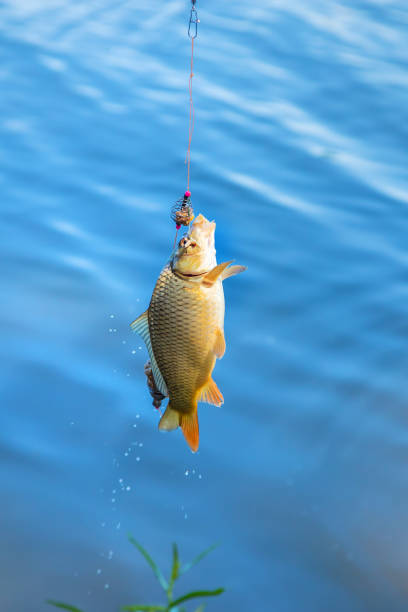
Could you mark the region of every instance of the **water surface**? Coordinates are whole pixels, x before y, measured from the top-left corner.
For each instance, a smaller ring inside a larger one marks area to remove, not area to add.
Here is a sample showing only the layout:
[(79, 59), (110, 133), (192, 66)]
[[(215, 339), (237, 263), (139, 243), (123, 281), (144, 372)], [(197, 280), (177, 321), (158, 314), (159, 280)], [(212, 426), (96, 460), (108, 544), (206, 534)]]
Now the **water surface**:
[(191, 187), (196, 210), (217, 221), (217, 261), (234, 260), (249, 267), (245, 274), (225, 282), (227, 354), (214, 371), (226, 405), (200, 407), (201, 448), (197, 455), (190, 454), (180, 433), (160, 436), (143, 375), (146, 350), (127, 325), (147, 307), (155, 279), (167, 258), (174, 236), (168, 210), (185, 189), (184, 159), (187, 136), (189, 43), (186, 37), (187, 2), (130, 1), (6, 0), (0, 4), (1, 60), (1, 157), (2, 399), (0, 438), (2, 498), (1, 609), (8, 612), (46, 612), (45, 597), (66, 600), (89, 611), (110, 612), (125, 604), (157, 602), (160, 594), (148, 567), (126, 540), (129, 531), (168, 567), (171, 541), (177, 541), (186, 560), (216, 540), (221, 546), (184, 581), (185, 588), (226, 586), (227, 594), (208, 603), (208, 610), (300, 612), (406, 611), (408, 562), (407, 509), (408, 418), (407, 205), (408, 11), (403, 0), (280, 1), (222, 3), (210, 0), (198, 6), (200, 17), (194, 83), (196, 122), (193, 142)]

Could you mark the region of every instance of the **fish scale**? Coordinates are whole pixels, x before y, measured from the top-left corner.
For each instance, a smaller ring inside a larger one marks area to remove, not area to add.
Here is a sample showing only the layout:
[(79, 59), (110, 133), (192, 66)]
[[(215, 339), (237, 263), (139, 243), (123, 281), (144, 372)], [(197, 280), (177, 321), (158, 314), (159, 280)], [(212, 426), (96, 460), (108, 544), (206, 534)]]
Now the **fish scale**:
[(190, 413), (196, 409), (198, 392), (209, 381), (215, 362), (214, 347), (216, 340), (217, 329), (223, 330), (224, 318), (224, 296), (221, 279), (208, 288), (193, 280), (184, 280), (175, 275), (168, 264), (162, 271), (154, 289), (148, 312), (149, 328), (153, 352), (158, 366), (166, 384), (173, 408), (182, 413)]

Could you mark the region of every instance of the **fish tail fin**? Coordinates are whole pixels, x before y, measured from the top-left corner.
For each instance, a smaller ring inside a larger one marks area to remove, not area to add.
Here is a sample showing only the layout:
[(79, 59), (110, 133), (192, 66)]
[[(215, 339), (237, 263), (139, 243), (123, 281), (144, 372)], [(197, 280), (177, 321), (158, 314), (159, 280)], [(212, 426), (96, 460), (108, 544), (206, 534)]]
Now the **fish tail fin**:
[(164, 431), (171, 431), (178, 428), (180, 424), (180, 413), (176, 410), (172, 409), (170, 401), (169, 402), (163, 415), (160, 421), (158, 426), (159, 430)]
[(187, 443), (192, 451), (195, 452), (198, 450), (199, 444), (199, 430), (197, 410), (196, 408), (193, 413), (185, 414), (180, 414), (180, 426)]
[(198, 451), (199, 444), (199, 431), (197, 411), (196, 407), (191, 413), (181, 413), (171, 407), (171, 403), (170, 401), (159, 423), (159, 430), (164, 431), (171, 431), (180, 426), (184, 436), (190, 448), (194, 452)]

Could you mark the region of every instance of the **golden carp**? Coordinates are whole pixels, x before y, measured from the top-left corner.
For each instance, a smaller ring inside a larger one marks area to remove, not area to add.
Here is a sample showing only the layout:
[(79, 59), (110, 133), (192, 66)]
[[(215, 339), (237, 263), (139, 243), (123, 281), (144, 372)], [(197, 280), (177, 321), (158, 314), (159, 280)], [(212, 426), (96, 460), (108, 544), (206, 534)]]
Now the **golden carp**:
[(210, 222), (200, 214), (195, 220), (189, 233), (181, 239), (169, 262), (161, 272), (155, 286), (148, 310), (131, 324), (132, 330), (140, 334), (144, 340), (150, 356), (151, 367), (157, 389), (165, 396), (169, 396), (169, 402), (159, 424), (159, 429), (169, 431), (180, 427), (192, 451), (197, 451), (199, 444), (199, 433), (197, 413), (197, 402), (201, 401), (220, 406), (223, 402), (223, 397), (211, 376), (217, 358), (221, 359), (225, 351), (224, 326), (224, 297), (222, 280), (246, 270), (243, 266), (232, 265), (228, 262), (217, 265), (214, 242), (215, 222)]

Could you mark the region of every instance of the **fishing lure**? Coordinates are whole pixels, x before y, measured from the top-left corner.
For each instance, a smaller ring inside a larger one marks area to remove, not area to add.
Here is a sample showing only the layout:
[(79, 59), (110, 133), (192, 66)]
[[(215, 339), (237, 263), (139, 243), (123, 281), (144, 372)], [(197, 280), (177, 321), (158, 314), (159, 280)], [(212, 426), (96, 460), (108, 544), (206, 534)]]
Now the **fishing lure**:
[(177, 231), (182, 226), (188, 226), (192, 222), (194, 218), (194, 214), (193, 209), (191, 203), (191, 191), (186, 191), (183, 197), (179, 199), (171, 209), (171, 218), (176, 224)]

